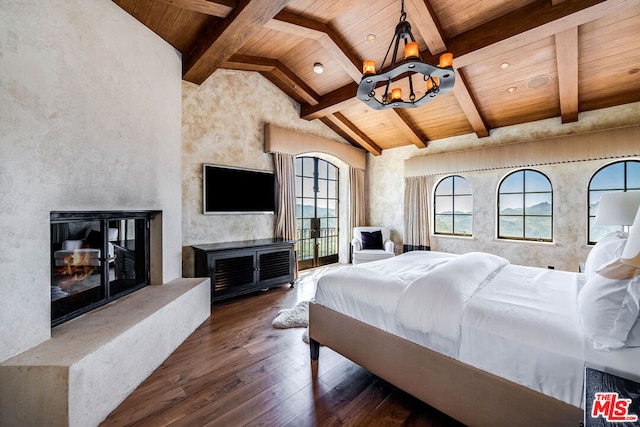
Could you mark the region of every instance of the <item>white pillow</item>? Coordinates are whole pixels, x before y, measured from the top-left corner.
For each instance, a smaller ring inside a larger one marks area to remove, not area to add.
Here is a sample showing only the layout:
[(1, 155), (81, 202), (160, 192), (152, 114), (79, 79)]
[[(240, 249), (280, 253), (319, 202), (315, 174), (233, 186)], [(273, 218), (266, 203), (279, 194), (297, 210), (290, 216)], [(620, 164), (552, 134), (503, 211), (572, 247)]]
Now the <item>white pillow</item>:
[[(614, 349), (629, 346), (640, 346), (640, 326), (636, 332), (634, 326), (638, 323), (640, 308), (640, 270), (625, 265), (616, 260), (616, 261), (598, 270), (586, 283), (579, 293), (578, 298), (578, 308), (584, 332), (593, 341), (595, 349)], [(616, 274), (620, 277), (620, 272), (631, 272), (622, 279), (613, 278)], [(629, 333), (634, 328), (634, 334)], [(628, 341), (631, 334), (633, 339)]]
[(628, 237), (628, 235), (621, 231), (616, 231), (608, 234), (598, 241), (596, 245), (591, 250), (585, 263), (585, 271), (586, 279), (589, 280), (597, 270), (603, 266), (612, 262), (621, 256)]

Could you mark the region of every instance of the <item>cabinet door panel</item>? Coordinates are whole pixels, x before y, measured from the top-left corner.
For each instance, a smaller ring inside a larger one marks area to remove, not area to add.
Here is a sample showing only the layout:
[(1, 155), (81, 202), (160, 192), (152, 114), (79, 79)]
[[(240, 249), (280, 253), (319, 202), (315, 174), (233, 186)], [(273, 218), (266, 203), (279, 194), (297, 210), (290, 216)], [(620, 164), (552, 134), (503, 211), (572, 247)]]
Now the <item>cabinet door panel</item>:
[(281, 281), (283, 283), (290, 281), (293, 275), (292, 252), (291, 248), (282, 248), (282, 249), (271, 251), (258, 251), (258, 281), (264, 284)]
[(229, 292), (233, 292), (233, 290), (250, 287), (254, 284), (255, 280), (254, 255), (252, 254), (241, 255), (237, 255), (229, 257), (219, 257), (212, 260), (212, 276), (214, 279), (212, 286), (212, 293)]

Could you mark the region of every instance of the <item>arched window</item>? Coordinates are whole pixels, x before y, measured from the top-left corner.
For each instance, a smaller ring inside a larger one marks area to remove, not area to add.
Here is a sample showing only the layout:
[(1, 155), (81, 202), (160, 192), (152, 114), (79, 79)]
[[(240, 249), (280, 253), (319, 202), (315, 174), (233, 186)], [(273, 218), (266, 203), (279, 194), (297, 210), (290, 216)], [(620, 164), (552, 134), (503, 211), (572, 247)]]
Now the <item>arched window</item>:
[(593, 175), (589, 183), (588, 194), (588, 243), (593, 244), (610, 232), (621, 229), (619, 226), (607, 226), (594, 224), (595, 217), (602, 194), (611, 192), (624, 191), (640, 191), (640, 161), (636, 160), (628, 160), (615, 162), (601, 168)]
[(338, 262), (339, 233), (338, 229), (339, 215), (339, 168), (329, 162), (315, 157), (303, 157), (295, 158), (296, 184), (296, 210), (298, 249), (298, 264), (300, 270)]
[(552, 207), (553, 199), (552, 186), (547, 176), (540, 172), (528, 169), (524, 169), (509, 174), (501, 182), (498, 191), (498, 238), (543, 241), (553, 241), (553, 211)]
[(472, 188), (468, 181), (460, 176), (448, 176), (441, 180), (437, 185), (435, 189), (434, 204), (434, 234), (442, 234), (471, 236), (473, 225), (472, 196)]

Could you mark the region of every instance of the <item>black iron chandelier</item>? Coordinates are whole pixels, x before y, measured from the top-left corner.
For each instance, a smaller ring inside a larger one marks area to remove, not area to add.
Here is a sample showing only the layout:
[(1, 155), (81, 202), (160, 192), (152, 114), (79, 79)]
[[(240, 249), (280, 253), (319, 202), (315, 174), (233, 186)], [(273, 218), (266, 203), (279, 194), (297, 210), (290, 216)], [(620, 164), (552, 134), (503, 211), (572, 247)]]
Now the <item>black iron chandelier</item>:
[[(357, 91), (357, 97), (370, 107), (376, 110), (382, 110), (390, 108), (411, 108), (420, 107), (433, 99), (438, 95), (449, 92), (453, 88), (455, 81), (455, 71), (453, 67), (453, 55), (449, 53), (441, 54), (438, 67), (422, 61), (418, 45), (411, 31), (411, 25), (406, 20), (406, 13), (404, 9), (404, 0), (402, 0), (401, 12), (399, 22), (396, 27), (395, 32), (381, 65), (382, 72), (376, 73), (375, 61), (371, 60), (365, 60), (363, 66), (363, 76)], [(408, 76), (410, 94), (408, 100), (402, 99), (402, 88), (390, 88), (392, 82), (399, 80)], [(426, 87), (424, 91), (420, 89), (421, 97), (417, 98), (413, 79), (416, 75), (425, 83)], [(404, 60), (396, 64), (396, 58), (401, 39), (405, 41), (404, 54)], [(394, 47), (389, 68), (384, 68), (392, 46)], [(380, 96), (375, 93), (377, 89), (384, 93)]]

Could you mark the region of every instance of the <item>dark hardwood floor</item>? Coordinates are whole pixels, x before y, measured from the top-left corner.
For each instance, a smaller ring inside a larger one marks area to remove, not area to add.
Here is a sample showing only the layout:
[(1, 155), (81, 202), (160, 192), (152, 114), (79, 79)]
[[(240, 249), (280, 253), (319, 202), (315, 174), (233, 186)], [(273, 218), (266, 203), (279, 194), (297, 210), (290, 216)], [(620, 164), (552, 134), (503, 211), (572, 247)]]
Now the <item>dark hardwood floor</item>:
[(291, 289), (287, 285), (213, 305), (210, 317), (180, 346), (103, 422), (102, 426), (278, 426), (428, 426), (437, 427), (462, 425), (375, 376), (347, 359), (325, 347), (321, 348), (319, 362), (311, 364), (308, 345), (302, 341), (303, 328), (275, 329), (270, 325), (280, 309), (293, 307), (299, 301), (312, 299), (315, 289), (315, 280), (324, 268), (302, 272), (295, 288)]

